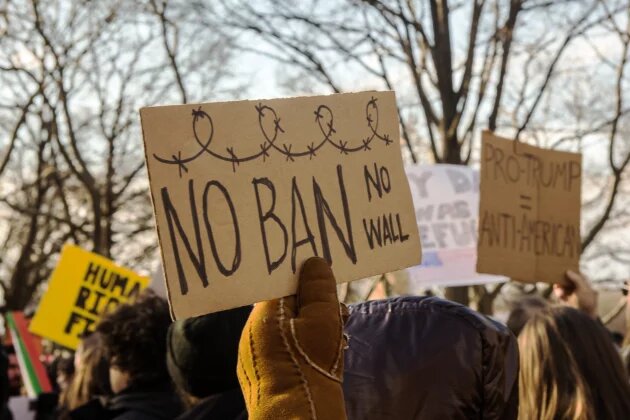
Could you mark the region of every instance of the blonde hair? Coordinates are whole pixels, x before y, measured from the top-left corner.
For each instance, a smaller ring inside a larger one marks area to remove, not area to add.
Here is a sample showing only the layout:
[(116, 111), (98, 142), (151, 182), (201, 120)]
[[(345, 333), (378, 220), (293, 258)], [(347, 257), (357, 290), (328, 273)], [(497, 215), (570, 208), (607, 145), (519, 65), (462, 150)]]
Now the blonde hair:
[(555, 320), (549, 312), (542, 312), (534, 315), (527, 323), (518, 338), (520, 354), (519, 395), (519, 420), (528, 420), (532, 419), (549, 420), (561, 419), (574, 420), (590, 420), (595, 418), (593, 413), (591, 397), (583, 377), (570, 350), (560, 334)]
[(80, 354), (81, 362), (76, 371), (72, 381), (66, 391), (61, 397), (61, 404), (67, 411), (71, 411), (85, 404), (95, 397), (102, 396), (106, 396), (111, 394), (109, 382), (109, 367), (105, 357), (102, 342), (98, 333), (94, 333), (83, 341), (77, 351)]

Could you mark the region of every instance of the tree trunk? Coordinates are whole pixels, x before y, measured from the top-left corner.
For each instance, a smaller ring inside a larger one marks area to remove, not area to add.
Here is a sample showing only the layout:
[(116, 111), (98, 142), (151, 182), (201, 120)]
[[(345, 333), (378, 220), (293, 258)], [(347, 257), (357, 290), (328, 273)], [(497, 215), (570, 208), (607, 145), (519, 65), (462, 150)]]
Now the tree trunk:
[(446, 299), (468, 306), (469, 303), (468, 286), (459, 286), (455, 287), (447, 287), (445, 291), (445, 295)]
[[(443, 163), (450, 164), (456, 164), (460, 165), (464, 164), (461, 156), (461, 152), (457, 136), (453, 135), (451, 137), (444, 140), (445, 149), (443, 153), (444, 159)], [(446, 287), (445, 294), (446, 299), (468, 306), (470, 302), (468, 286), (460, 286), (456, 287)], [(447, 132), (442, 134), (446, 136)]]
[(494, 301), (496, 297), (488, 293), (484, 293), (479, 297), (477, 311), (485, 315), (493, 315), (494, 311)]

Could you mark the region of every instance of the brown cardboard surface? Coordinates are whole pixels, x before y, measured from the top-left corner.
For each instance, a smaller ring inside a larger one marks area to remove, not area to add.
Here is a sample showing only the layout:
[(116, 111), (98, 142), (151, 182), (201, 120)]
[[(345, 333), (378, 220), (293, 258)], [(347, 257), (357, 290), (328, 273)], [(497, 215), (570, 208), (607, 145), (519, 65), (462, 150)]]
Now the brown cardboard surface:
[(141, 114), (147, 164), (170, 304), (175, 318), (190, 317), (293, 294), (301, 262), (317, 254), (329, 260), (340, 283), (418, 264), (422, 256), (409, 187), (402, 164), (395, 97), (394, 92), (363, 92), (337, 95), (143, 108)]
[(534, 282), (565, 283), (564, 274), (567, 269), (578, 270), (580, 253), (581, 161), (581, 154), (547, 150), (496, 136), (489, 132), (483, 132), (482, 137), (478, 250), (477, 271), (481, 273), (502, 274), (519, 281)]

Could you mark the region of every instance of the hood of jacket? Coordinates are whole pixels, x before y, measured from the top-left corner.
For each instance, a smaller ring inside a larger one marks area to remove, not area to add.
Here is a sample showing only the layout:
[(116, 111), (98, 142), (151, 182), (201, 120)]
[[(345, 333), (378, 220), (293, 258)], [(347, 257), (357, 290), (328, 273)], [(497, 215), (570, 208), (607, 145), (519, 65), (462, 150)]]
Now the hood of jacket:
[(345, 328), (349, 341), (345, 356), (344, 380), (343, 385), (348, 419), (376, 420), (385, 419), (516, 419), (518, 406), (518, 349), (516, 339), (506, 327), (464, 306), (434, 297), (403, 297), (362, 303), (349, 306), (350, 316)]

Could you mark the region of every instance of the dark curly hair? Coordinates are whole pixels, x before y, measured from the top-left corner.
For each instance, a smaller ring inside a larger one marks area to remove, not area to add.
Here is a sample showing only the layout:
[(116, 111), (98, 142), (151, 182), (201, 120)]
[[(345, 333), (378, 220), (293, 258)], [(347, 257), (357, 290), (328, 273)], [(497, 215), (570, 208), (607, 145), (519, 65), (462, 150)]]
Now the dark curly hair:
[(166, 363), (166, 338), (171, 319), (168, 304), (164, 299), (157, 296), (152, 291), (148, 290), (142, 293), (134, 303), (121, 305), (114, 311), (102, 317), (96, 329), (101, 335), (105, 348), (106, 357), (111, 365), (129, 374), (130, 382), (130, 387), (136, 388), (168, 383), (170, 381)]

